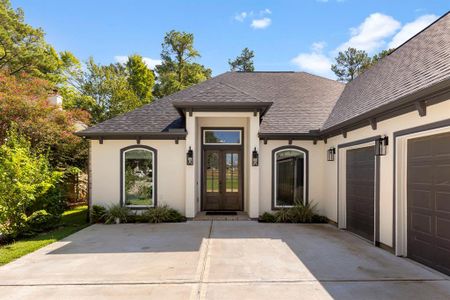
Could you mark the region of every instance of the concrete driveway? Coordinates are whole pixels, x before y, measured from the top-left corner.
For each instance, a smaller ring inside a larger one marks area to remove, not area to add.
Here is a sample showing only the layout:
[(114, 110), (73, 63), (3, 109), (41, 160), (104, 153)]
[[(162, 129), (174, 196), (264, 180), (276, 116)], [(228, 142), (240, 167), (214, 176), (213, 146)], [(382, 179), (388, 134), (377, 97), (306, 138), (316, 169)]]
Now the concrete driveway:
[(248, 221), (199, 221), (177, 224), (156, 224), (94, 225), (66, 238), (0, 268), (0, 298), (7, 299), (202, 299), (403, 299), (450, 299), (450, 282), (448, 277), (404, 258), (400, 258), (373, 246), (345, 231), (340, 231), (329, 225), (264, 224)]

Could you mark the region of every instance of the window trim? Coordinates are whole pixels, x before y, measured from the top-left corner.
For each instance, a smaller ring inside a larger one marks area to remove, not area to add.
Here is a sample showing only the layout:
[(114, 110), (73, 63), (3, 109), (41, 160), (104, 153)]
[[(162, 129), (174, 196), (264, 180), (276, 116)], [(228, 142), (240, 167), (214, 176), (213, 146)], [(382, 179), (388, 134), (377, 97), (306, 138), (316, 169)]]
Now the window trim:
[(277, 153), (284, 151), (289, 151), (289, 150), (298, 152), (303, 153), (305, 162), (304, 165), (304, 192), (303, 190), (304, 196), (305, 204), (309, 202), (308, 196), (309, 194), (309, 152), (304, 148), (292, 145), (283, 146), (276, 148), (272, 150), (272, 197), (271, 206), (272, 210), (280, 210), (278, 209), (293, 207), (292, 205), (276, 205), (276, 182), (277, 178), (276, 173), (276, 157)]
[[(240, 129), (227, 129), (213, 128), (215, 129), (208, 128), (210, 129), (203, 129), (203, 145), (213, 145), (217, 146), (218, 145), (242, 145), (242, 130)], [(213, 131), (232, 132), (238, 132), (239, 134), (239, 143), (210, 143), (206, 142), (206, 132), (209, 131)]]
[[(157, 206), (157, 150), (149, 146), (141, 145), (134, 145), (125, 147), (120, 150), (120, 206), (125, 207), (135, 210), (139, 210), (146, 209)], [(125, 153), (133, 150), (143, 150), (148, 151), (152, 153), (152, 160), (153, 158), (152, 166), (153, 186), (152, 193), (153, 205), (125, 205), (125, 188), (124, 186), (125, 182), (124, 178), (125, 174), (124, 175), (125, 167), (124, 169), (125, 161)]]

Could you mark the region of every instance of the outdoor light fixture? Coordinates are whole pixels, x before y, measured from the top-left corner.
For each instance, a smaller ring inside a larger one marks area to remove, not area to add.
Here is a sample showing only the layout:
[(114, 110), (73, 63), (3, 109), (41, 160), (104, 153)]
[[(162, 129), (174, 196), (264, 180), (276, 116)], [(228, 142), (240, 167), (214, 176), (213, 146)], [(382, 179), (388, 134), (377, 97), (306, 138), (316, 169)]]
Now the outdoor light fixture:
[(186, 161), (187, 165), (193, 165), (194, 163), (193, 155), (193, 151), (190, 146), (189, 149), (187, 152), (186, 157)]
[(378, 156), (385, 156), (387, 151), (388, 139), (388, 137), (386, 136), (382, 136), (384, 137), (381, 137), (375, 141), (375, 155)]
[(256, 147), (255, 147), (252, 153), (252, 166), (258, 166), (259, 162), (259, 155), (256, 149)]
[(335, 159), (336, 150), (333, 146), (331, 149), (330, 147), (327, 151), (327, 161), (334, 161)]

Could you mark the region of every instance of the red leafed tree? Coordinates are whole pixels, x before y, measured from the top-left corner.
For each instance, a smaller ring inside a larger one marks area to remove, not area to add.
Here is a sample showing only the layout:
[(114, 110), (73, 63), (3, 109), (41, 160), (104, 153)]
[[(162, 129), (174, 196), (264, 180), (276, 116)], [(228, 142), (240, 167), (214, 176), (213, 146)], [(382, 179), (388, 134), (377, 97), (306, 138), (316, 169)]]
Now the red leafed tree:
[(50, 162), (53, 167), (65, 169), (72, 167), (84, 168), (86, 164), (87, 154), (87, 143), (81, 138), (73, 134), (81, 124), (88, 124), (90, 118), (88, 113), (81, 110), (63, 110), (58, 107), (48, 103), (48, 97), (53, 93), (54, 85), (48, 81), (24, 74), (13, 76), (4, 73), (0, 73), (0, 145), (4, 141), (6, 134), (12, 123), (15, 123), (19, 132), (27, 137), (31, 143), (32, 147), (37, 150), (47, 152), (49, 157)]

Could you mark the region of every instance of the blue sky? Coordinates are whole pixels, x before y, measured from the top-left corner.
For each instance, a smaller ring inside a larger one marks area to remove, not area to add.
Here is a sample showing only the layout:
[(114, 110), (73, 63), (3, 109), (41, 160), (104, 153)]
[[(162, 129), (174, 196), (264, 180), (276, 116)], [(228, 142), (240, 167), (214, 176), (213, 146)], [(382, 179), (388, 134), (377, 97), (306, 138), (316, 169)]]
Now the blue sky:
[(214, 76), (228, 70), (228, 59), (236, 57), (245, 46), (255, 51), (255, 70), (282, 70), (305, 71), (333, 78), (329, 66), (338, 51), (350, 46), (365, 50), (372, 54), (386, 48), (398, 45), (449, 10), (449, 0), (410, 0), (406, 1), (384, 0), (314, 0), (292, 1), (237, 0), (219, 1), (178, 1), (170, 0), (154, 1), (80, 0), (74, 1), (40, 0), (12, 0), (13, 6), (24, 8), (27, 23), (45, 30), (47, 39), (58, 51), (68, 50), (74, 53), (80, 60), (85, 61), (91, 56), (100, 63), (108, 63), (122, 60), (125, 55), (138, 53), (147, 58), (148, 65), (153, 65), (159, 58), (164, 33), (172, 29), (194, 33), (196, 47), (202, 55), (198, 62), (212, 68)]

